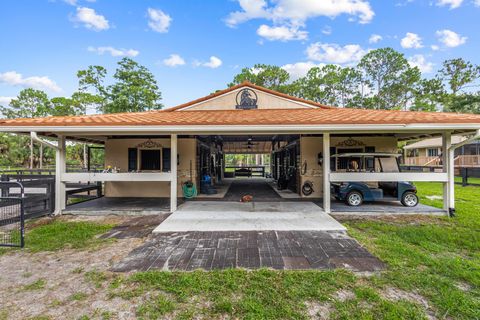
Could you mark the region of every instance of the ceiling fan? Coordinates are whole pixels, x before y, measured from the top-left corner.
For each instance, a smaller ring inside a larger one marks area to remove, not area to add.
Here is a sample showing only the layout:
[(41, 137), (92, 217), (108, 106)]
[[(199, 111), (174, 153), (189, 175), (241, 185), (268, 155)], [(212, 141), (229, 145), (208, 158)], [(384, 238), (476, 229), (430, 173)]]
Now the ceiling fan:
[(247, 143), (244, 144), (247, 146), (252, 146), (257, 145), (260, 143), (252, 142), (252, 141), (250, 138), (247, 142)]

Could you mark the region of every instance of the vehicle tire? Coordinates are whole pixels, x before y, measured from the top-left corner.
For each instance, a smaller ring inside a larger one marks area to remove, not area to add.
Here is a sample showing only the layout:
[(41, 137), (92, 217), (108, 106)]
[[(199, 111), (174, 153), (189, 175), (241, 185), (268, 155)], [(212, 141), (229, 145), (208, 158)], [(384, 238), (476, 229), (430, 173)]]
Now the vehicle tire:
[(363, 195), (358, 191), (352, 191), (348, 193), (346, 197), (346, 201), (347, 205), (357, 207), (355, 206), (359, 206), (363, 204)]
[(401, 201), (402, 205), (406, 206), (407, 207), (414, 207), (418, 205), (419, 201), (418, 197), (414, 192), (410, 191), (406, 191), (402, 196)]

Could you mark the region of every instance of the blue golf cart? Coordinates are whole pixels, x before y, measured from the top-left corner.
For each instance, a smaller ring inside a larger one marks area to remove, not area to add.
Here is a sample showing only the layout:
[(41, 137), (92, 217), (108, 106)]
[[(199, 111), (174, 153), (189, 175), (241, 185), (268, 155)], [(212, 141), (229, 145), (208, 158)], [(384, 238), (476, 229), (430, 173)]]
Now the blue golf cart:
[[(332, 193), (337, 200), (343, 201), (350, 206), (361, 206), (364, 202), (387, 201), (400, 201), (405, 207), (414, 207), (419, 203), (419, 199), (417, 195), (417, 190), (415, 186), (409, 182), (343, 182), (341, 183), (332, 183), (331, 187)], [(400, 172), (400, 167), (398, 161), (399, 154), (381, 153), (345, 153), (343, 154), (337, 154), (332, 157), (340, 167), (337, 171), (352, 172)]]

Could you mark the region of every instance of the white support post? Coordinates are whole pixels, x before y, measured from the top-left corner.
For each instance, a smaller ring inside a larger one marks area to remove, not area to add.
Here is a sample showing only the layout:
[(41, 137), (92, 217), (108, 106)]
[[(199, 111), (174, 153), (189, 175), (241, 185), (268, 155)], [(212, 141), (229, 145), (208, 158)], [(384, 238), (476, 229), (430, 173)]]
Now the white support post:
[(171, 144), (170, 148), (171, 152), (171, 171), (170, 192), (170, 211), (173, 212), (177, 210), (177, 149), (177, 135), (172, 133), (171, 138)]
[(449, 157), (447, 173), (448, 173), (448, 190), (449, 188), (448, 195), (448, 212), (450, 216), (454, 216), (455, 214), (455, 180), (454, 182), (455, 176), (455, 164), (454, 155), (455, 149), (451, 147), (448, 151), (448, 159)]
[(442, 136), (442, 152), (443, 170), (448, 176), (448, 180), (443, 185), (443, 206), (444, 210), (449, 211), (451, 203), (451, 197), (452, 197), (451, 193), (453, 189), (454, 183), (454, 179), (453, 157), (450, 156), (451, 138), (451, 132), (444, 132)]
[(56, 151), (56, 163), (55, 186), (55, 209), (54, 214), (58, 215), (62, 213), (66, 206), (66, 191), (65, 184), (62, 180), (62, 176), (66, 171), (66, 150), (65, 137), (61, 135), (58, 135), (58, 147)]
[(324, 133), (323, 136), (323, 208), (326, 214), (331, 213), (331, 202), (330, 179), (330, 133)]

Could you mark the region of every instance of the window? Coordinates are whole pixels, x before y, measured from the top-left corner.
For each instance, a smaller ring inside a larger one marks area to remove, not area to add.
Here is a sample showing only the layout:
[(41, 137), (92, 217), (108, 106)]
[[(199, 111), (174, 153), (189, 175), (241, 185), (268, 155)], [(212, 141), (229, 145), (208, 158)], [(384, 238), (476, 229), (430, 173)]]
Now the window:
[(439, 150), (436, 148), (431, 148), (427, 149), (428, 158), (429, 157), (437, 157), (439, 154)]
[(153, 150), (147, 149), (149, 150), (140, 150), (140, 170), (161, 170), (161, 152), (159, 149)]

